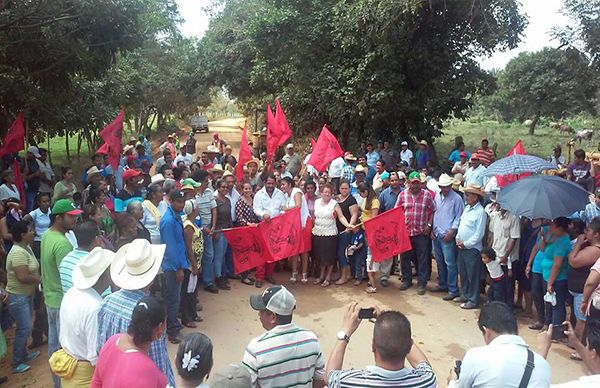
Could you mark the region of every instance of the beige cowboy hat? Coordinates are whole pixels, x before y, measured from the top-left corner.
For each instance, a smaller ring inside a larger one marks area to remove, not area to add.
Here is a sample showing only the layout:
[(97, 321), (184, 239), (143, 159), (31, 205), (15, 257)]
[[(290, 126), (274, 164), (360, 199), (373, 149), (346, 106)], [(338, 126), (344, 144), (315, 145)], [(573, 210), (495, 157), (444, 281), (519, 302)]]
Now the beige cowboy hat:
[(477, 185), (471, 184), (466, 187), (465, 187), (461, 190), (465, 193), (470, 193), (478, 195), (481, 197), (485, 197), (485, 193), (479, 185)]
[(126, 153), (130, 150), (134, 149), (134, 146), (128, 144), (124, 146), (123, 149), (122, 153), (124, 154)]
[(132, 242), (121, 247), (116, 253), (110, 269), (112, 281), (119, 287), (126, 290), (139, 290), (144, 288), (150, 284), (156, 276), (161, 266), (166, 247), (166, 245), (150, 244), (146, 239), (135, 239)]
[(253, 163), (257, 165), (258, 168), (259, 166), (259, 161), (256, 159), (252, 159), (250, 160), (245, 163), (245, 167), (247, 168), (249, 164), (252, 164)]
[(87, 170), (87, 174), (88, 178), (95, 174), (101, 174), (101, 171), (94, 165)]
[(359, 164), (355, 167), (354, 171), (355, 175), (357, 173), (362, 173), (366, 174), (366, 172), (367, 172), (365, 167)]
[(149, 185), (150, 186), (162, 183), (166, 180), (162, 174), (158, 173), (159, 174), (156, 174), (151, 177), (151, 181)]
[(213, 167), (208, 170), (211, 173), (222, 173), (224, 172), (223, 168), (221, 164), (215, 164)]
[(229, 170), (225, 170), (224, 175), (223, 173), (223, 178), (227, 177), (228, 176), (233, 176), (233, 173)]
[(109, 268), (115, 256), (115, 253), (107, 249), (96, 247), (79, 261), (74, 268), (72, 278), (74, 287), (81, 290), (88, 289), (94, 286), (103, 273)]
[(451, 186), (453, 184), (453, 180), (448, 174), (442, 173), (444, 174), (441, 174), (437, 182), (438, 186), (443, 187)]

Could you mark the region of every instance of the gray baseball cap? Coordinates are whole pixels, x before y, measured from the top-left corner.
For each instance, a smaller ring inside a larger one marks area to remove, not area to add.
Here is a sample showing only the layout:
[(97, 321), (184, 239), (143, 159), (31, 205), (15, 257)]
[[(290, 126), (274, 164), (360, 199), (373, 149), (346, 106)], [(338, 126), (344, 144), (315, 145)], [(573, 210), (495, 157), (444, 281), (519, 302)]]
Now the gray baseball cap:
[(220, 370), (214, 374), (210, 382), (210, 388), (247, 388), (252, 386), (251, 376), (248, 370), (240, 364), (231, 364)]

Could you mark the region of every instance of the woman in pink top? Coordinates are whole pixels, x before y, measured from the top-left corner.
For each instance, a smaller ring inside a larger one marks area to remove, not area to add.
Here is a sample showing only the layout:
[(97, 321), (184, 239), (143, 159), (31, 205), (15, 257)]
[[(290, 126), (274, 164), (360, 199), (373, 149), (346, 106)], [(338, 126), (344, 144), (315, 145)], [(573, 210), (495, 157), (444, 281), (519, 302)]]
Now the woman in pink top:
[(148, 356), (148, 350), (151, 342), (159, 338), (164, 334), (166, 313), (164, 303), (153, 297), (144, 297), (138, 302), (133, 311), (131, 322), (127, 333), (114, 335), (105, 343), (100, 352), (95, 371), (92, 380), (91, 388), (107, 387), (116, 388), (163, 388), (167, 386), (167, 379)]

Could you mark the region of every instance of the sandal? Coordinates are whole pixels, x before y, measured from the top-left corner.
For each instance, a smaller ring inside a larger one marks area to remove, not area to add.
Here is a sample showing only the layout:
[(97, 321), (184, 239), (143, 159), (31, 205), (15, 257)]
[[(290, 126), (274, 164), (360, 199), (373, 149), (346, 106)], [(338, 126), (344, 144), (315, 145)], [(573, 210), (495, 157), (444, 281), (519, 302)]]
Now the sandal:
[(12, 368), (12, 373), (16, 374), (18, 373), (22, 373), (28, 371), (30, 368), (30, 366), (24, 363), (21, 363)]
[(290, 282), (295, 283), (297, 282), (297, 277), (298, 273), (296, 272), (292, 272), (292, 275), (290, 279)]
[(322, 278), (317, 278), (313, 283), (314, 285), (318, 285), (322, 283), (325, 280)]
[(569, 356), (570, 359), (573, 360), (578, 361), (582, 361), (582, 359), (580, 355), (576, 352), (572, 352)]
[(252, 285), (254, 283), (251, 279), (247, 278), (243, 278), (240, 282), (246, 285)]
[(303, 284), (307, 284), (308, 282), (308, 275), (307, 273), (303, 273), (302, 276), (301, 283)]
[(370, 294), (376, 293), (377, 291), (378, 290), (374, 287), (370, 286), (368, 286), (365, 291)]
[(330, 281), (328, 280), (326, 280), (322, 282), (321, 287), (328, 287), (330, 285)]
[(354, 286), (358, 286), (363, 282), (360, 280), (356, 279), (353, 284)]

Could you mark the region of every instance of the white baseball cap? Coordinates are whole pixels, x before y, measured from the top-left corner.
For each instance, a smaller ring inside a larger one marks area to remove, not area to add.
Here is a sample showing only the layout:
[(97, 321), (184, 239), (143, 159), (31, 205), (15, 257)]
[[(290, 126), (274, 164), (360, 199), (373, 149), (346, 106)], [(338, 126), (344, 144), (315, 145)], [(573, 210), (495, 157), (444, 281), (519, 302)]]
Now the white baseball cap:
[(401, 146), (408, 146), (408, 143), (406, 141), (402, 141), (401, 144)]
[(38, 147), (34, 146), (30, 146), (27, 151), (29, 153), (33, 154), (36, 158), (40, 158), (41, 156), (39, 152), (39, 151)]
[(250, 298), (250, 304), (253, 309), (259, 311), (268, 310), (278, 315), (285, 316), (292, 315), (296, 305), (296, 300), (292, 293), (283, 286), (279, 285), (268, 287), (261, 295), (252, 295)]

